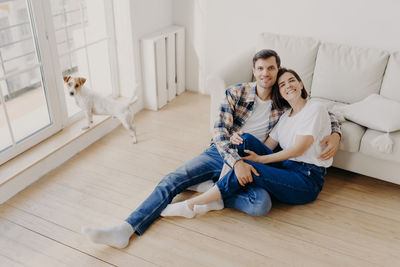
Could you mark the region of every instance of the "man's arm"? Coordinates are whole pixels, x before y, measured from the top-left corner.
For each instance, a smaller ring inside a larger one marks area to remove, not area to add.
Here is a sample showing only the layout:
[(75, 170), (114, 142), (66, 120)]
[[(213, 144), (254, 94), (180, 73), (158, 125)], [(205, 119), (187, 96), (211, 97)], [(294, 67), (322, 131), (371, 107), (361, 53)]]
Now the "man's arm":
[(334, 114), (330, 112), (328, 112), (331, 122), (331, 133), (337, 133), (341, 138), (342, 132), (341, 134), (340, 122), (339, 122)]
[(236, 149), (230, 142), (230, 133), (229, 133), (233, 126), (233, 115), (235, 111), (235, 107), (236, 99), (228, 88), (225, 92), (225, 97), (223, 102), (220, 106), (218, 116), (214, 126), (213, 135), (213, 139), (220, 154), (224, 159), (227, 164), (232, 168), (237, 161), (241, 159)]
[(341, 134), (340, 124), (339, 122), (333, 113), (328, 112), (330, 117), (331, 123), (331, 135), (326, 137), (320, 142), (320, 146), (326, 146), (319, 156), (322, 160), (327, 160), (331, 158), (335, 155), (339, 148), (340, 141), (342, 133)]

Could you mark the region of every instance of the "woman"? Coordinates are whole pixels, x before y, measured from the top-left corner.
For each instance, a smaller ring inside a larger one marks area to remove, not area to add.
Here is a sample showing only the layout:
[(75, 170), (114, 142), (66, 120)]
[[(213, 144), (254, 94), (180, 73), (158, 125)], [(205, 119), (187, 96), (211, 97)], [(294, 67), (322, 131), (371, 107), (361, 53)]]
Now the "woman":
[[(210, 190), (194, 198), (179, 203), (171, 204), (162, 212), (160, 216), (182, 216), (190, 218), (208, 211), (223, 208), (223, 204), (221, 200), (230, 196), (248, 184), (252, 183), (267, 190), (273, 197), (282, 202), (290, 204), (305, 204), (314, 201), (322, 189), (327, 167), (331, 166), (332, 160), (324, 160), (317, 158), (322, 149), (319, 144), (322, 139), (331, 133), (330, 119), (327, 110), (321, 105), (306, 99), (308, 95), (298, 74), (292, 70), (283, 68), (278, 71), (277, 85), (279, 89), (275, 88), (272, 93), (273, 103), (278, 109), (290, 108), (282, 116), (270, 134), (264, 144), (251, 135), (233, 136), (232, 141), (238, 143), (243, 139), (243, 143), (238, 146), (239, 154), (255, 168), (258, 174), (247, 180), (238, 180), (233, 170), (228, 171)], [(283, 150), (276, 153), (272, 151), (279, 144)]]

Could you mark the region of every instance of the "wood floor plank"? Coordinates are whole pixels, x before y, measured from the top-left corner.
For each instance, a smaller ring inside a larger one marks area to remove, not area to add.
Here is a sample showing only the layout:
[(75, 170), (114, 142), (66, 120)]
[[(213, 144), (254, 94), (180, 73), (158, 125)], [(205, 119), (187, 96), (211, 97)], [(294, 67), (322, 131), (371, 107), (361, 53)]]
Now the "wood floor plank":
[(115, 249), (110, 247), (103, 249), (99, 249), (95, 246), (87, 241), (84, 236), (79, 233), (77, 233), (66, 228), (61, 225), (55, 224), (49, 221), (34, 215), (15, 208), (6, 204), (5, 206), (0, 209), (0, 217), (7, 217), (7, 219), (35, 232), (66, 245), (66, 246), (74, 248), (86, 254), (110, 263), (117, 266), (155, 266), (149, 262), (128, 253), (124, 250)]
[(349, 240), (343, 240), (336, 238), (334, 234), (328, 233), (319, 233), (312, 229), (308, 229), (295, 225), (291, 221), (290, 223), (275, 219), (271, 216), (259, 217), (250, 217), (243, 213), (237, 212), (231, 210), (226, 216), (232, 217), (250, 225), (256, 224), (258, 226), (271, 231), (280, 233), (284, 235), (310, 243), (320, 247), (335, 251), (352, 257), (367, 261), (376, 265), (377, 266), (389, 266), (394, 263), (392, 258), (388, 258), (386, 254), (375, 250), (375, 249), (368, 248), (361, 246), (355, 242), (349, 242)]
[(268, 215), (272, 218), (295, 225), (312, 231), (351, 243), (358, 246), (364, 247), (390, 257), (395, 262), (400, 263), (400, 257), (397, 250), (400, 246), (400, 231), (397, 226), (397, 222), (357, 210), (339, 206), (322, 200), (303, 206), (297, 206), (295, 207), (281, 204)]
[(377, 265), (364, 259), (354, 257), (353, 255), (336, 251), (327, 246), (324, 247), (280, 232), (279, 229), (267, 226), (263, 223), (252, 221), (251, 223), (247, 223), (243, 220), (228, 216), (224, 216), (225, 212), (232, 212), (227, 210), (222, 212), (213, 212), (204, 216), (201, 216), (193, 220), (177, 218), (170, 218), (169, 220), (178, 225), (193, 229), (209, 236), (213, 236), (216, 238), (275, 259), (279, 259), (292, 266), (296, 265), (303, 266), (376, 266)]
[(0, 250), (4, 256), (5, 254), (14, 261), (22, 263), (26, 266), (71, 266), (75, 265), (88, 266), (113, 266), (105, 262), (99, 260), (93, 257), (79, 252), (43, 236), (11, 222), (7, 220), (0, 218)]
[(19, 262), (14, 259), (9, 258), (9, 256), (3, 255), (2, 255), (0, 251), (0, 266), (15, 267), (19, 267), (24, 266), (24, 264), (20, 262)]
[(388, 183), (364, 176), (355, 176), (358, 178), (352, 178), (352, 174), (346, 174), (339, 170), (333, 169), (327, 179), (324, 188), (319, 197), (324, 200), (335, 204), (344, 206), (390, 219), (400, 222), (400, 185), (391, 184), (388, 187)]

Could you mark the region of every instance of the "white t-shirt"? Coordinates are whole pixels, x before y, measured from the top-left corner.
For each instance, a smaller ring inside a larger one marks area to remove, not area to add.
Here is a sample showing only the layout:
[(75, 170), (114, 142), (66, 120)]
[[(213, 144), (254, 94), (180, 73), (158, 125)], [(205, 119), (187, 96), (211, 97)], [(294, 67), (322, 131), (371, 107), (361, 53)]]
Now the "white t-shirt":
[(265, 141), (267, 132), (267, 128), (271, 111), (272, 104), (272, 100), (267, 100), (265, 101), (261, 100), (256, 94), (256, 97), (254, 105), (255, 105), (252, 113), (243, 126), (242, 125), (241, 131), (251, 134), (263, 142)]
[(286, 149), (295, 145), (296, 135), (312, 135), (314, 139), (313, 144), (300, 156), (290, 159), (290, 160), (309, 163), (326, 168), (332, 165), (333, 158), (326, 160), (318, 159), (319, 155), (324, 148), (319, 145), (323, 138), (331, 134), (330, 117), (325, 107), (318, 103), (308, 101), (301, 111), (293, 116), (289, 117), (291, 109), (287, 110), (281, 117), (276, 125), (271, 132), (270, 135), (274, 140), (278, 141), (282, 149)]

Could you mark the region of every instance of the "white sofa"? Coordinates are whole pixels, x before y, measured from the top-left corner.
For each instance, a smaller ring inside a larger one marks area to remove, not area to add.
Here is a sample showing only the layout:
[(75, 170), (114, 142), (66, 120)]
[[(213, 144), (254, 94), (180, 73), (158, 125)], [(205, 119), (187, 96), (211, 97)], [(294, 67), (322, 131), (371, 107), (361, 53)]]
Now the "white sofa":
[[(222, 65), (218, 71), (208, 77), (206, 85), (211, 94), (211, 128), (214, 121), (226, 88), (230, 85), (245, 82), (252, 81), (252, 58), (256, 51), (266, 48), (276, 50), (281, 58), (282, 66), (296, 70), (302, 78), (306, 88), (310, 93), (313, 100), (324, 102), (328, 107), (337, 106), (345, 106), (362, 100), (372, 94), (377, 94), (400, 103), (400, 53), (391, 53), (381, 50), (321, 42), (312, 38), (263, 33), (259, 37), (258, 45), (235, 55)], [(342, 137), (339, 150), (334, 159), (333, 166), (394, 183), (400, 184), (400, 131), (390, 132), (390, 137), (393, 141), (394, 145), (391, 153), (384, 153), (379, 151), (371, 145), (371, 140), (385, 133), (368, 128), (351, 121), (343, 121), (342, 126)], [(389, 114), (394, 118), (400, 121), (400, 114)], [(374, 110), (367, 110), (364, 112), (377, 112)]]

